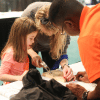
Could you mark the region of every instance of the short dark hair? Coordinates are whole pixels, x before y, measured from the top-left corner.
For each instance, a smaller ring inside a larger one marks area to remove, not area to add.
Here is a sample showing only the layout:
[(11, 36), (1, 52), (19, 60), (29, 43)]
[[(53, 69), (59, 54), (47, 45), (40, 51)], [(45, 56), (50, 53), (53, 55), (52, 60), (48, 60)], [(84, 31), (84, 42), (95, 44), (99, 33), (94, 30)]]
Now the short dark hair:
[(75, 0), (54, 0), (51, 5), (49, 11), (49, 20), (54, 23), (57, 24), (62, 24), (66, 18), (70, 20), (72, 19), (70, 18), (80, 13), (81, 15), (81, 11), (83, 7), (83, 5), (79, 2)]

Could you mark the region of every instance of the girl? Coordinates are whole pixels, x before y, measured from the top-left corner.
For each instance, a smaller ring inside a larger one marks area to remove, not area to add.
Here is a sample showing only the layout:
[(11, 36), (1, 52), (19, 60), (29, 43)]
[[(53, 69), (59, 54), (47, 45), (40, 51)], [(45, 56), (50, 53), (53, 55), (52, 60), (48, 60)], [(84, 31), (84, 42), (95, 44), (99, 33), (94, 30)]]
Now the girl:
[(34, 39), (36, 36), (38, 32), (36, 27), (34, 21), (30, 19), (27, 17), (23, 17), (21, 18), (17, 18), (13, 24), (11, 28), (10, 34), (9, 35), (8, 40), (5, 46), (1, 52), (1, 58), (2, 64), (1, 62), (0, 76), (0, 80), (5, 81), (5, 84), (10, 83), (8, 82), (19, 81), (17, 80), (21, 81), (24, 75), (28, 72), (29, 68), (29, 61), (27, 53), (27, 50), (31, 48), (32, 44), (34, 43)]

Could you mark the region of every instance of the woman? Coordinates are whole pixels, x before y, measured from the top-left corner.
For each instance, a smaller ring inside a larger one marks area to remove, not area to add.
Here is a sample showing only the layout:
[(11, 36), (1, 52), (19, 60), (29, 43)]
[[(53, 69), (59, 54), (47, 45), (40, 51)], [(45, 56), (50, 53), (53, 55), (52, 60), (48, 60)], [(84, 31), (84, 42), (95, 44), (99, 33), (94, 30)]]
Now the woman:
[[(26, 16), (34, 20), (35, 18), (36, 25), (37, 27), (40, 31), (38, 35), (37, 34), (36, 42), (34, 44), (33, 50), (30, 49), (28, 52), (29, 56), (30, 55), (32, 59), (32, 64), (37, 67), (41, 67), (41, 64), (40, 64), (42, 60), (41, 59), (37, 53), (40, 51), (41, 51), (41, 53), (43, 61), (45, 61), (47, 65), (48, 65), (51, 70), (53, 70), (57, 68), (59, 68), (59, 63), (63, 69), (64, 78), (68, 81), (72, 80), (74, 77), (73, 73), (71, 68), (68, 67), (68, 57), (66, 53), (69, 42), (70, 37), (66, 34), (57, 28), (53, 26), (50, 22), (48, 18), (49, 17), (48, 12), (49, 12), (49, 8), (51, 4), (50, 2), (35, 2), (31, 4), (24, 10), (24, 11), (22, 15), (22, 17), (25, 17)], [(35, 52), (33, 51), (34, 49), (35, 51)], [(65, 35), (62, 35), (63, 34)]]

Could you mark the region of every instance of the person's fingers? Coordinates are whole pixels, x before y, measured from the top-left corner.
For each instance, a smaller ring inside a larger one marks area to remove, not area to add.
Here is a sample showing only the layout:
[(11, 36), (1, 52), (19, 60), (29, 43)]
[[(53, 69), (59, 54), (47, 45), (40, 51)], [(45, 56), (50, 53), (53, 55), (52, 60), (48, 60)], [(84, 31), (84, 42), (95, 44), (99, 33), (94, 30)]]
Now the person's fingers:
[(68, 69), (66, 73), (65, 71), (64, 77), (66, 78), (71, 76), (69, 75), (73, 75), (73, 73), (72, 69)]
[(68, 81), (75, 81), (76, 77), (72, 74), (72, 76), (68, 78)]
[(76, 76), (83, 76), (87, 73), (84, 71), (82, 72), (78, 72)]
[(85, 77), (82, 76), (78, 77), (79, 82), (80, 81), (83, 81), (85, 79), (83, 78)]
[(68, 70), (64, 72), (64, 78), (68, 81), (73, 81), (71, 80), (75, 81), (76, 78), (73, 74), (73, 72), (71, 68), (68, 69)]
[(81, 79), (84, 75), (84, 73), (82, 72), (78, 72), (76, 76), (77, 81), (78, 80), (82, 80)]
[(39, 66), (42, 67), (44, 66), (40, 63), (42, 63), (42, 59), (40, 57), (39, 62)]
[(70, 84), (66, 84), (66, 87), (70, 88), (75, 87), (76, 87), (76, 84), (74, 83), (68, 83)]
[(73, 81), (77, 80), (76, 79), (76, 76), (74, 74), (73, 76)]
[(66, 74), (67, 72), (68, 74), (68, 70), (64, 71), (63, 70), (63, 75), (65, 78)]
[(42, 61), (42, 59), (40, 57), (39, 60), (40, 64)]
[(38, 68), (43, 67), (40, 63), (42, 62), (42, 60), (40, 56), (35, 56), (37, 57), (32, 58), (32, 64), (36, 67), (40, 67)]
[(36, 60), (35, 64), (36, 62), (36, 67), (39, 67), (40, 69), (40, 65), (38, 60)]
[(70, 72), (69, 76), (66, 77), (67, 81), (68, 81), (72, 80), (73, 76), (73, 72), (71, 70), (71, 74)]
[(70, 89), (70, 85), (68, 84), (66, 84), (66, 87)]
[(68, 81), (75, 81), (76, 79), (76, 78), (72, 73), (71, 77), (68, 78)]
[(70, 85), (68, 84), (66, 84), (66, 87), (70, 89)]
[(33, 57), (32, 62), (32, 64), (35, 65), (35, 59)]
[(71, 68), (68, 68), (68, 70), (66, 74), (66, 78), (67, 77), (73, 72)]
[(76, 77), (80, 77), (78, 76), (82, 75), (82, 72), (78, 72), (76, 76)]
[(83, 74), (82, 73), (82, 72), (78, 72), (77, 75)]

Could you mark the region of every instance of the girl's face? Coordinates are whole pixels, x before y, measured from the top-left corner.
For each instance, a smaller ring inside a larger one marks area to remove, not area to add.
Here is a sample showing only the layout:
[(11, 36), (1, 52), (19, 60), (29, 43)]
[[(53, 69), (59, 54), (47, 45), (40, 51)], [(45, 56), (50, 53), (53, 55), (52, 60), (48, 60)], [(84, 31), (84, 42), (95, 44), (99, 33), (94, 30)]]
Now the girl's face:
[(33, 42), (34, 44), (34, 39), (36, 36), (38, 32), (39, 31), (35, 31), (27, 35), (27, 49), (33, 48), (32, 47)]

